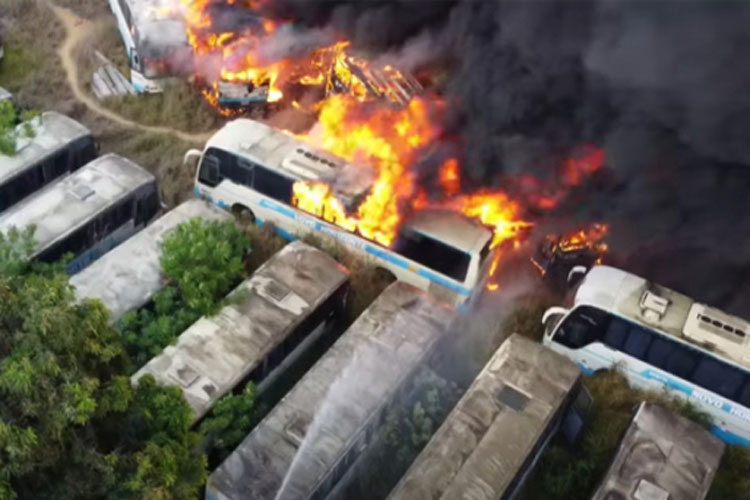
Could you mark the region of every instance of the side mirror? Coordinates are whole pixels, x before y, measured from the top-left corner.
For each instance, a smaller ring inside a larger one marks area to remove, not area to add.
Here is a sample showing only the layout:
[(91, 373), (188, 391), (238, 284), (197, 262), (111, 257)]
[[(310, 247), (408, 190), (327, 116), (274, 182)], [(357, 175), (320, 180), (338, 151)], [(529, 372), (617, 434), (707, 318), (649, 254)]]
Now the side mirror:
[(587, 267), (581, 265), (577, 265), (572, 268), (569, 272), (567, 278), (567, 286), (571, 287), (576, 284), (579, 280), (583, 278), (588, 271)]
[(542, 317), (542, 324), (545, 325), (547, 324), (551, 317), (556, 316), (563, 317), (569, 310), (563, 307), (555, 306), (556, 307), (551, 307), (545, 311)]
[(194, 171), (197, 169), (199, 161), (203, 153), (200, 150), (192, 149), (187, 151), (183, 159), (183, 166), (187, 168), (192, 171)]

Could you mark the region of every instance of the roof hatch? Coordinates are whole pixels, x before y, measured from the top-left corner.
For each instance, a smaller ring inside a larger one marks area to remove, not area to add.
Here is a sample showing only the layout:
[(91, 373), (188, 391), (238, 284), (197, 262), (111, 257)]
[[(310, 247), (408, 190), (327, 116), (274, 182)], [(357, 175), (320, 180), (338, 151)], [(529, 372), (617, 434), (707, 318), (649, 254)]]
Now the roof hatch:
[(669, 305), (669, 300), (656, 294), (650, 290), (646, 290), (641, 297), (639, 304), (643, 318), (650, 322), (659, 322), (666, 312)]

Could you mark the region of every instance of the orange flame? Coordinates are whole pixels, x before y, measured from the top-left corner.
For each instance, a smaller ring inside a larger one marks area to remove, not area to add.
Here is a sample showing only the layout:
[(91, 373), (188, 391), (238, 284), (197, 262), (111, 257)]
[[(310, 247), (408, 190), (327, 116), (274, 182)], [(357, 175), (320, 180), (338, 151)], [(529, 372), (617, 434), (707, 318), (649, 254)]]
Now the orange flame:
[(445, 195), (449, 196), (457, 194), (460, 190), (460, 181), (458, 160), (454, 158), (449, 158), (441, 165), (439, 172), (439, 181), (444, 191)]

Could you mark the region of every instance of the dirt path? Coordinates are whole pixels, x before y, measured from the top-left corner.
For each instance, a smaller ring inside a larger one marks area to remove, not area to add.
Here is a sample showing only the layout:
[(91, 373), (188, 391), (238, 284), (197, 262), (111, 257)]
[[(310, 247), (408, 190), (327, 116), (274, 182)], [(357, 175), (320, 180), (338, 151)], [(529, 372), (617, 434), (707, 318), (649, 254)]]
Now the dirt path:
[(192, 134), (169, 127), (144, 125), (125, 118), (105, 108), (94, 98), (86, 94), (79, 85), (79, 79), (78, 68), (75, 62), (74, 53), (75, 49), (81, 40), (91, 33), (96, 25), (92, 22), (82, 19), (69, 10), (46, 2), (64, 26), (66, 34), (65, 40), (57, 51), (66, 73), (69, 85), (74, 94), (75, 98), (95, 113), (125, 127), (152, 133), (171, 135), (181, 140), (198, 144), (205, 143), (212, 134), (210, 133)]

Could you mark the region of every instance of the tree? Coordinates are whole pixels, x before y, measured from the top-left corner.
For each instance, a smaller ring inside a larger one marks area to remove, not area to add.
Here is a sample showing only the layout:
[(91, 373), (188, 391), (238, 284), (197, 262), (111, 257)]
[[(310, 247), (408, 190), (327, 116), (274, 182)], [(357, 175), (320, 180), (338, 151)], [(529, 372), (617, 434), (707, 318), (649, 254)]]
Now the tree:
[(231, 221), (213, 221), (207, 222), (196, 218), (181, 225), (164, 240), (161, 262), (162, 272), (179, 288), (188, 306), (199, 311), (203, 314), (211, 314), (217, 310), (219, 302), (230, 289), (243, 275), (243, 259), (249, 247), (249, 242)]
[(217, 402), (211, 414), (201, 424), (200, 431), (206, 438), (208, 448), (212, 458), (212, 463), (221, 461), (226, 457), (227, 453), (237, 447), (257, 422), (257, 412), (255, 407), (256, 399), (256, 389), (253, 383), (249, 382), (240, 393), (226, 395)]
[(195, 498), (205, 476), (205, 458), (192, 452), (199, 437), (189, 431), (189, 408), (183, 398), (173, 390), (147, 385), (133, 390), (125, 371), (128, 364), (119, 332), (109, 325), (109, 313), (99, 301), (76, 302), (62, 266), (36, 263), (30, 260), (33, 230), (13, 231), (0, 238), (0, 499), (57, 500), (99, 498), (128, 499), (157, 498)]
[(195, 218), (177, 227), (175, 231), (165, 238), (160, 262), (163, 274), (169, 279), (169, 284), (152, 297), (152, 306), (124, 315), (118, 326), (123, 333), (133, 370), (143, 365), (178, 337), (182, 332), (203, 315), (215, 314), (219, 309), (225, 296), (244, 276), (243, 259), (249, 248), (248, 241), (232, 221), (205, 221)]
[[(12, 101), (8, 100), (0, 100), (0, 154), (11, 156), (16, 153), (17, 142), (19, 138), (25, 137), (29, 138), (34, 136), (34, 130), (30, 122), (34, 118), (39, 114), (35, 112), (24, 112), (19, 115)], [(17, 126), (19, 121), (23, 121), (24, 125), (20, 127)]]

